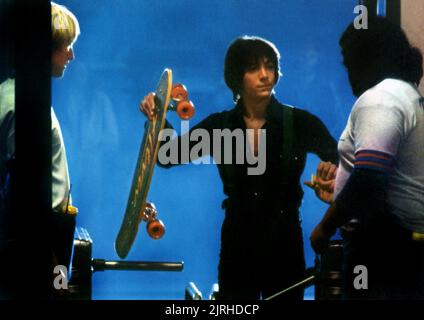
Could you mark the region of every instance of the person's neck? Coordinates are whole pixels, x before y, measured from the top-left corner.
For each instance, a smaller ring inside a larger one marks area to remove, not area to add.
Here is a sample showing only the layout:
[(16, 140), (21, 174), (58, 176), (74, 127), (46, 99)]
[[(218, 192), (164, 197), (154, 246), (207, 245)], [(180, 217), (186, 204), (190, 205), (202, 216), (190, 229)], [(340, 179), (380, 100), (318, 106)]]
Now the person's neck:
[(271, 98), (272, 97), (266, 97), (268, 98), (254, 100), (250, 99), (243, 99), (243, 106), (244, 108), (243, 113), (244, 117), (248, 118), (249, 119), (264, 119), (266, 115), (267, 108), (270, 102)]

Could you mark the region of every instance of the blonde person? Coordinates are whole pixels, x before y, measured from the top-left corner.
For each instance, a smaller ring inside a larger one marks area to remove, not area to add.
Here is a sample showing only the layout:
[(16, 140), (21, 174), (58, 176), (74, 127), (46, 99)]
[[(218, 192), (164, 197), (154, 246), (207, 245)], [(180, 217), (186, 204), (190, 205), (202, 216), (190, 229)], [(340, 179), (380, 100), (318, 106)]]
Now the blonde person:
[[(63, 265), (69, 268), (72, 254), (73, 240), (75, 225), (75, 215), (70, 215), (67, 208), (70, 203), (70, 182), (65, 147), (59, 122), (52, 106), (51, 111), (52, 135), (52, 228), (53, 263)], [(0, 202), (1, 216), (0, 239), (2, 247), (13, 244), (14, 235), (9, 232), (15, 228), (5, 222), (15, 220), (8, 217), (10, 213), (4, 203), (8, 190), (8, 178), (14, 161), (15, 151), (15, 80), (12, 73), (0, 85)], [(75, 16), (65, 7), (52, 2), (51, 7), (52, 25), (51, 23), (52, 37), (51, 72), (53, 78), (62, 78), (68, 65), (74, 58), (73, 46), (80, 33), (79, 24)]]

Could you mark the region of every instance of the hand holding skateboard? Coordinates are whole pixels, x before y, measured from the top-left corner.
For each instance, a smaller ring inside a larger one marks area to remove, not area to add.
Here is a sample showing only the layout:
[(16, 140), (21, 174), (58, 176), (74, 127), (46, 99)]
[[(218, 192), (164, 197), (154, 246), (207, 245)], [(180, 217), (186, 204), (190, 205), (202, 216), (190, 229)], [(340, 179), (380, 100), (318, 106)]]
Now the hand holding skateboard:
[[(176, 111), (179, 117), (183, 120), (187, 120), (193, 117), (195, 109), (193, 104), (188, 98), (188, 93), (187, 89), (184, 85), (180, 84), (173, 84), (171, 92), (171, 98), (169, 108), (172, 111)], [(155, 93), (151, 91), (140, 103), (140, 111), (146, 115), (151, 122), (155, 114)]]

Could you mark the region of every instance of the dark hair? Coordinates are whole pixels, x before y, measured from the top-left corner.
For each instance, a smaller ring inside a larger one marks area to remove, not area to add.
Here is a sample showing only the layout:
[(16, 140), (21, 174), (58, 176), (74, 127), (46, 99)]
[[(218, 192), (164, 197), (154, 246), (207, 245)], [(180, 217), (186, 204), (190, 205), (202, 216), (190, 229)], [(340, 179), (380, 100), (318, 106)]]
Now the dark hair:
[(241, 92), (244, 74), (248, 67), (253, 62), (257, 62), (260, 58), (265, 57), (269, 59), (275, 66), (275, 83), (277, 83), (280, 75), (280, 67), (279, 63), (280, 57), (280, 53), (273, 43), (260, 37), (250, 36), (243, 36), (235, 39), (230, 45), (226, 53), (224, 69), (224, 78), (227, 85), (233, 93), (233, 98), (235, 102), (239, 99), (240, 92)]
[(343, 62), (347, 69), (354, 94), (358, 95), (387, 78), (394, 78), (418, 84), (423, 75), (422, 64), (422, 55), (419, 49), (411, 46), (407, 37), (400, 26), (391, 22), (385, 18), (377, 16), (369, 19), (368, 24), (368, 29), (356, 29), (352, 22), (341, 36), (339, 43), (342, 50)]

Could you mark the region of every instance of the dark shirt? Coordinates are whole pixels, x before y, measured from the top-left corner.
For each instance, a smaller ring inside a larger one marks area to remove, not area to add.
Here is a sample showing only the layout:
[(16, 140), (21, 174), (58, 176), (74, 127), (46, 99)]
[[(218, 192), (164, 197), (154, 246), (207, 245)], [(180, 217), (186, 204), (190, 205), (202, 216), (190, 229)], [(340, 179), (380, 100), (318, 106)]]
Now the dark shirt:
[[(338, 163), (337, 144), (323, 123), (315, 116), (306, 111), (293, 107), (293, 145), (291, 155), (292, 159), (289, 172), (288, 185), (282, 185), (283, 176), (283, 108), (289, 108), (279, 103), (273, 96), (266, 112), (266, 122), (261, 129), (266, 129), (266, 171), (261, 175), (247, 175), (247, 166), (256, 167), (245, 163), (228, 165), (218, 164), (219, 173), (224, 185), (224, 193), (229, 197), (222, 205), (228, 210), (230, 206), (238, 211), (258, 212), (257, 210), (265, 207), (271, 211), (298, 210), (303, 196), (300, 180), (306, 161), (307, 153), (314, 153), (322, 160)], [(233, 109), (212, 114), (190, 129), (189, 135), (196, 129), (205, 129), (209, 134), (211, 142), (209, 150), (214, 159), (212, 138), (214, 129), (238, 129), (247, 130), (243, 117), (243, 107), (241, 101)], [(235, 138), (232, 149), (233, 153), (232, 158), (235, 164)], [(197, 142), (192, 141), (190, 145), (190, 150)], [(174, 140), (180, 144), (181, 136)], [(158, 158), (158, 164), (165, 167), (172, 166), (161, 164)], [(225, 166), (233, 166), (229, 171)], [(170, 127), (168, 122), (166, 127)]]

